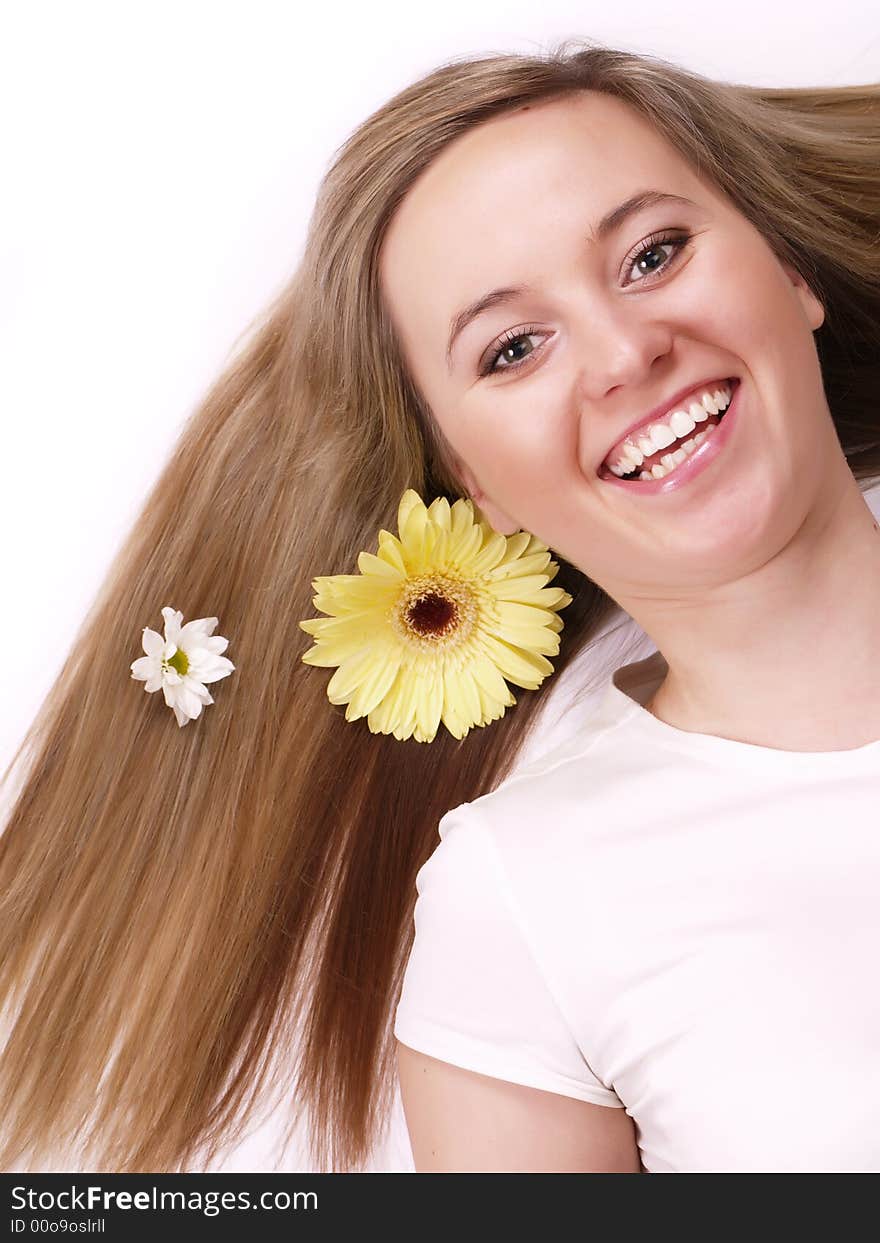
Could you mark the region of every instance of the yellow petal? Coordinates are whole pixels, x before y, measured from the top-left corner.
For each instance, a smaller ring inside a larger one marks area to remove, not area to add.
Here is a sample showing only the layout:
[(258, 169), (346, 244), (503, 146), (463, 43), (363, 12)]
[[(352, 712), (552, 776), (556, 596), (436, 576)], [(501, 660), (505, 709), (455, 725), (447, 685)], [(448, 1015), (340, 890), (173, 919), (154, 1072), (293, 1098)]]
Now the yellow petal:
[(323, 647), (314, 646), (308, 649), (301, 657), (302, 662), (311, 666), (326, 667), (336, 667), (339, 662), (335, 657), (331, 658)]
[(336, 671), (327, 686), (327, 696), (331, 703), (340, 704), (348, 702), (361, 684), (370, 677), (372, 667), (379, 657), (374, 647), (367, 646), (360, 652), (353, 655), (343, 662)]
[(358, 646), (344, 646), (338, 643), (326, 645), (320, 645), (310, 648), (301, 657), (302, 662), (313, 666), (331, 668), (336, 668), (357, 654), (363, 646), (363, 642)]
[(339, 574), (335, 575), (317, 576), (312, 581), (312, 589), (317, 592), (326, 591), (335, 591), (343, 588), (347, 585), (360, 581), (360, 575), (352, 575)]
[(502, 533), (494, 532), (489, 537), (484, 548), (474, 557), (469, 568), (470, 572), (476, 575), (488, 573), (501, 561), (505, 554), (507, 545), (506, 537)]
[(488, 724), (504, 716), (507, 707), (516, 705), (516, 699), (507, 687), (507, 697), (503, 702), (499, 702), (490, 696), (482, 687), (478, 687), (480, 696), (483, 713), (482, 720), (484, 724)]
[(393, 713), (393, 705), (394, 701), (389, 689), (384, 697), (373, 709), (367, 717), (369, 727), (372, 732), (386, 734), (391, 732), (391, 721)]
[(354, 720), (369, 714), (383, 699), (396, 677), (399, 665), (399, 655), (392, 650), (384, 653), (377, 652), (374, 665), (364, 680), (354, 693), (346, 711), (346, 720)]
[(488, 654), (495, 662), (505, 678), (527, 689), (536, 689), (547, 675), (553, 672), (553, 667), (547, 659), (538, 653), (514, 648), (502, 639), (486, 634), (482, 638)]
[(545, 553), (549, 551), (547, 544), (542, 541), (532, 533), (525, 555), (530, 555), (538, 553)]
[(420, 509), (424, 512), (424, 503), (418, 493), (413, 489), (407, 489), (403, 494), (399, 503), (398, 508), (397, 523), (399, 532), (402, 538), (404, 528), (411, 512), (415, 509)]
[(572, 597), (562, 587), (549, 587), (539, 590), (530, 602), (552, 610), (566, 606), (572, 602)]
[(319, 592), (313, 601), (315, 607), (329, 614), (340, 616), (365, 611), (375, 611), (377, 616), (381, 615), (395, 598), (399, 589), (399, 582), (381, 579), (376, 574), (357, 578), (343, 588)]
[(401, 570), (391, 564), (386, 560), (363, 550), (358, 556), (358, 566), (362, 573), (366, 575), (372, 574), (383, 579), (399, 582), (403, 575)]
[[(491, 580), (486, 584), (487, 590), (494, 596), (500, 599), (513, 600), (533, 600), (545, 603), (540, 599), (541, 593), (545, 589), (546, 574), (534, 574), (519, 577)], [(551, 592), (557, 593), (562, 590), (554, 587)]]
[(417, 666), (412, 666), (402, 671), (400, 682), (400, 722), (407, 727), (411, 722), (414, 727), (416, 716), (416, 705), (421, 689)]
[(312, 633), (317, 643), (301, 657), (304, 663), (324, 667), (336, 667), (363, 650), (368, 641), (365, 637), (364, 630), (360, 625), (352, 624), (349, 619), (323, 618), (299, 624)]
[(425, 524), (422, 536), (422, 546), (420, 562), (420, 569), (425, 570), (436, 564), (435, 553), (440, 531), (433, 523), (429, 521), (426, 512)]
[(450, 560), (459, 566), (463, 573), (471, 573), (473, 560), (482, 547), (483, 539), (480, 528), (471, 524), (459, 531), (453, 531), (450, 538), (449, 553)]
[(415, 704), (418, 729), (426, 741), (432, 741), (439, 725), (443, 704), (443, 677), (441, 668), (424, 669), (420, 679)]
[(313, 618), (302, 620), (298, 623), (299, 627), (308, 633), (313, 635), (320, 632), (320, 624), (329, 619), (323, 618)]
[(434, 568), (441, 569), (447, 569), (450, 563), (449, 548), (450, 550), (451, 533), (442, 526), (434, 526), (433, 531), (433, 545), (430, 551), (430, 560)]
[(328, 659), (306, 663), (330, 664), (338, 665), (377, 641), (386, 642), (391, 641), (391, 632), (384, 626), (373, 626), (349, 617), (335, 618), (313, 619), (313, 634), (316, 644)]
[(452, 535), (456, 538), (461, 538), (474, 527), (474, 510), (470, 498), (459, 498), (452, 506), (450, 514)]
[(431, 504), (428, 509), (428, 514), (431, 520), (440, 528), (449, 531), (451, 528), (451, 511), (449, 502), (447, 498), (443, 496), (438, 496)]
[(506, 625), (527, 628), (542, 628), (550, 617), (548, 611), (542, 607), (520, 602), (503, 599), (496, 602), (497, 617)]
[(523, 556), (515, 560), (506, 560), (491, 571), (488, 577), (492, 580), (506, 579), (514, 577), (522, 577), (543, 571), (548, 581), (552, 576), (549, 571), (550, 552), (539, 552)]
[(448, 669), (446, 675), (444, 705), (444, 719), (448, 725), (450, 719), (460, 720), (468, 724), (480, 724), (482, 712), (478, 688), (470, 667)]
[(397, 674), (383, 701), (377, 707), (371, 715), (383, 733), (393, 733), (395, 737), (400, 737), (410, 721), (414, 721), (414, 681), (412, 668), (401, 665), (397, 670)]
[(548, 628), (537, 630), (507, 626), (501, 626), (495, 633), (495, 637), (524, 652), (541, 653), (546, 656), (557, 656), (560, 648), (560, 637)]
[(299, 622), (300, 628), (323, 642), (334, 641), (343, 641), (349, 637), (358, 637), (362, 644), (364, 638), (363, 629), (349, 617), (327, 617), (308, 619)]
[(481, 704), (485, 703), (484, 696), (491, 702), (499, 704), (510, 704), (512, 700), (511, 693), (497, 665), (490, 660), (487, 655), (481, 653), (475, 657), (468, 666), (478, 690), (482, 692), (481, 697)]
[(414, 573), (420, 573), (423, 567), (425, 532), (427, 524), (427, 514), (423, 505), (411, 506), (401, 529), (401, 540), (404, 550), (404, 554), (409, 570)]
[(507, 537), (507, 555), (510, 560), (519, 559), (529, 545), (531, 538), (530, 532), (525, 531), (521, 531)]
[(406, 567), (400, 543), (397, 537), (382, 529), (379, 533), (379, 541), (378, 556), (389, 564), (397, 568), (401, 574), (406, 574)]
[(464, 720), (450, 708), (444, 708), (443, 722), (451, 734), (456, 738), (460, 740), (467, 734), (468, 727)]

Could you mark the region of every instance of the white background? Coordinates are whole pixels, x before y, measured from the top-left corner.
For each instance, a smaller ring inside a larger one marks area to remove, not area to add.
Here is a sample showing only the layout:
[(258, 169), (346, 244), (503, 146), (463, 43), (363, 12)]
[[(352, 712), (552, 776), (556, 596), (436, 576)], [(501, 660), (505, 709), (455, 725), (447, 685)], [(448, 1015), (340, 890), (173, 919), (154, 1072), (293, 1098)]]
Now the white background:
[[(102, 4), (80, 3), (7, 3), (0, 18), (0, 96), (3, 184), (0, 211), (0, 350), (2, 354), (2, 554), (0, 767), (6, 765), (54, 678), (107, 567), (185, 422), (253, 316), (286, 280), (298, 261), (315, 190), (338, 145), (366, 116), (404, 86), (452, 56), (539, 50), (561, 37), (579, 35), (667, 58), (710, 76), (756, 85), (854, 84), (880, 79), (880, 14), (875, 0), (767, 4), (765, 0), (739, 0), (738, 4), (524, 0), (445, 0), (440, 4), (307, 4), (296, 2)], [(140, 656), (139, 633), (131, 635), (131, 659)]]

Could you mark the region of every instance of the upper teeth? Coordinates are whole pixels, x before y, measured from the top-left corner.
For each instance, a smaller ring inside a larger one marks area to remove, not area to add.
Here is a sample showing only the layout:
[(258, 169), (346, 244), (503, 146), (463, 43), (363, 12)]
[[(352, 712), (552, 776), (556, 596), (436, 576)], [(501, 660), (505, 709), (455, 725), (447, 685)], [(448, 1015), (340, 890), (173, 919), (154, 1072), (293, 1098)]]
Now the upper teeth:
[[(708, 417), (724, 410), (729, 403), (731, 394), (729, 386), (724, 384), (713, 392), (707, 390), (702, 393), (699, 400), (693, 399), (687, 408), (676, 409), (659, 421), (639, 430), (632, 439), (627, 439), (615, 453), (614, 462), (609, 461), (609, 469), (617, 476), (628, 474), (643, 464), (645, 458), (670, 445), (676, 440), (693, 430), (698, 423), (705, 422)], [(684, 442), (683, 449), (694, 448), (692, 442)]]

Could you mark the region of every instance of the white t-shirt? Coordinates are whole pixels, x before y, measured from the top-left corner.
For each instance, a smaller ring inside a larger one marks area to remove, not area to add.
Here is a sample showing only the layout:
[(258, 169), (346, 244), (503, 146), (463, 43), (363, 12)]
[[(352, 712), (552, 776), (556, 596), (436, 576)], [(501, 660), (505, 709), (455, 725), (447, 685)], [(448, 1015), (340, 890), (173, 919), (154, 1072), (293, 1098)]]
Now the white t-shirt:
[(565, 742), (515, 772), (495, 790), (448, 812), (439, 823), (440, 844), (418, 873), (415, 936), (393, 1029), (398, 1040), (429, 1055), (487, 1075), (626, 1110), (634, 1120), (644, 1169), (649, 1172), (876, 1172), (880, 1170), (880, 994), (877, 983), (880, 931), (880, 740), (849, 751), (794, 753), (676, 729), (645, 709), (667, 666), (657, 651), (616, 671), (600, 701)]

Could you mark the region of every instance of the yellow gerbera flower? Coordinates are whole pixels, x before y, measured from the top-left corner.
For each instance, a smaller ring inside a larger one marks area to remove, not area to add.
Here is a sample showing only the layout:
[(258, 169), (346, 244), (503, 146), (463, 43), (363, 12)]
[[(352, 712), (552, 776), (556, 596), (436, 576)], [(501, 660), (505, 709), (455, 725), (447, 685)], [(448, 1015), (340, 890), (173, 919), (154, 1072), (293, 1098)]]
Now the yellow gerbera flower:
[(545, 656), (558, 654), (563, 623), (556, 610), (571, 604), (572, 597), (559, 587), (546, 587), (559, 569), (545, 544), (525, 530), (505, 537), (476, 515), (472, 500), (438, 498), (427, 508), (416, 490), (406, 489), (398, 507), (398, 537), (380, 529), (377, 555), (364, 551), (357, 557), (361, 574), (324, 576), (313, 579), (314, 606), (330, 616), (298, 623), (317, 643), (301, 657), (306, 664), (337, 668), (326, 689), (330, 703), (347, 705), (347, 722), (366, 716), (371, 732), (432, 742), (442, 721), (455, 738), (464, 738), (472, 726), (483, 726), (503, 716), (506, 708), (517, 703), (504, 679), (527, 689), (536, 689), (553, 668)]

